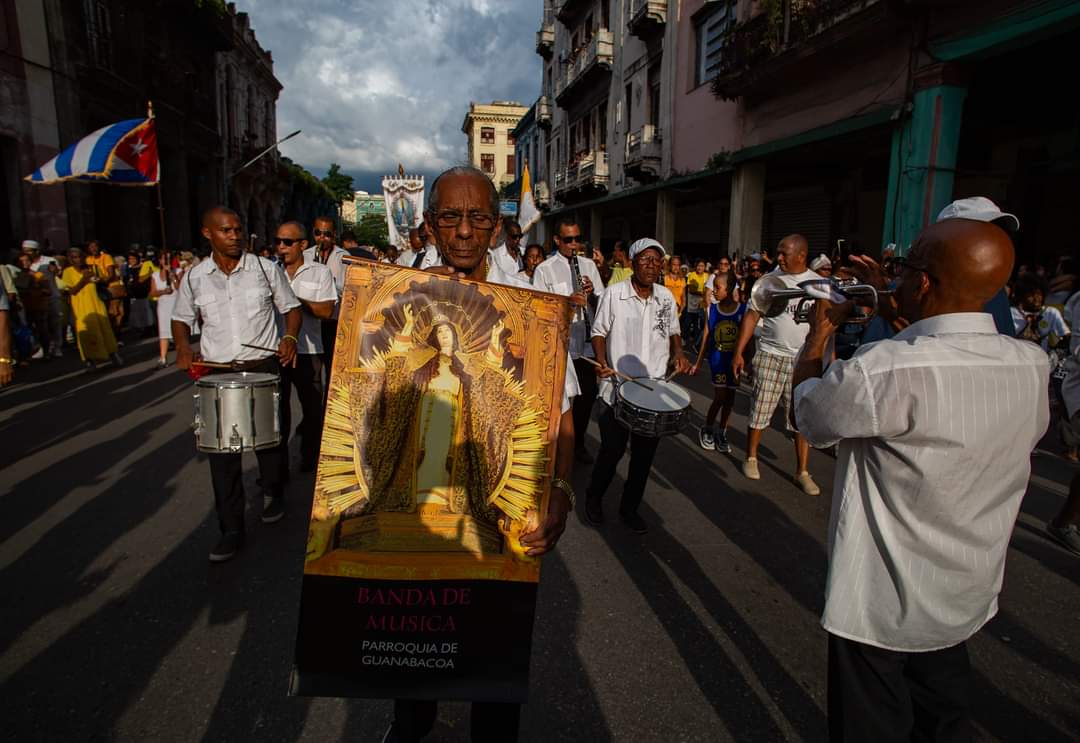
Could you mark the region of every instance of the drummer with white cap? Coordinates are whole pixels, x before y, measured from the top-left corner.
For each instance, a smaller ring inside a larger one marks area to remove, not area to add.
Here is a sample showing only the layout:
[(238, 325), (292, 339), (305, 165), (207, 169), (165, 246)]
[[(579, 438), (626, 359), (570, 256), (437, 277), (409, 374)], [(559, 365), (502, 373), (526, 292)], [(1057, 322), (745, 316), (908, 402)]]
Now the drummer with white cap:
[(660, 242), (650, 238), (642, 238), (633, 243), (629, 250), (633, 273), (629, 280), (615, 284), (604, 293), (597, 309), (593, 327), (592, 344), (599, 365), (601, 411), (599, 417), (601, 446), (587, 491), (586, 518), (596, 527), (603, 523), (602, 498), (630, 441), (631, 459), (619, 510), (622, 522), (639, 534), (647, 533), (647, 525), (638, 512), (659, 439), (631, 432), (615, 419), (616, 372), (626, 376), (659, 378), (666, 375), (671, 359), (677, 372), (687, 372), (691, 365), (683, 353), (677, 307), (673, 294), (658, 281), (666, 252)]

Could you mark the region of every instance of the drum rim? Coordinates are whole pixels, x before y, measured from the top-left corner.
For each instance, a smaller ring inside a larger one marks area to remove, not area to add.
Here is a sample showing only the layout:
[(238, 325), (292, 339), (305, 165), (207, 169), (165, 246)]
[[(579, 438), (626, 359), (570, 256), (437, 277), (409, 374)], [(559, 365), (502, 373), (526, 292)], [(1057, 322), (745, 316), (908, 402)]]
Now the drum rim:
[[(686, 393), (686, 406), (692, 405), (692, 398), (689, 389), (673, 382), (662, 377), (647, 377), (643, 376), (632, 378), (644, 382), (661, 382), (666, 385), (672, 386)], [(638, 386), (629, 380), (619, 380), (615, 387), (615, 392), (616, 400), (621, 400), (628, 404), (639, 406), (639, 404), (623, 395), (622, 390), (626, 385)], [(685, 407), (669, 411), (655, 411), (663, 413), (671, 413), (687, 409)]]
[[(227, 374), (219, 374), (203, 377), (196, 381), (196, 386), (210, 388), (242, 388), (270, 386), (280, 383), (280, 375), (267, 372), (231, 372)], [(252, 378), (246, 380), (231, 378), (235, 375), (241, 375)], [(255, 380), (256, 375), (265, 378)]]

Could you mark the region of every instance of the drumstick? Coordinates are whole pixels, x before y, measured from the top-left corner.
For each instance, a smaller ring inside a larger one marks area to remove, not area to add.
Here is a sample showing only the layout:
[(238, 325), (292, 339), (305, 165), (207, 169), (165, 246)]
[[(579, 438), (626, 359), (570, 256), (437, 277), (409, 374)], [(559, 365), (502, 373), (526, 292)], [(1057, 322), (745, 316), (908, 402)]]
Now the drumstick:
[[(611, 370), (618, 376), (626, 381), (634, 383), (639, 385), (650, 391), (654, 391), (654, 388), (626, 374), (614, 369)], [(594, 360), (587, 357), (581, 356), (580, 358), (593, 365), (598, 368), (604, 368), (603, 366)]]
[(264, 351), (276, 354), (278, 353), (278, 349), (249, 344), (243, 343), (242, 342), (241, 346), (252, 349)]
[(191, 365), (196, 365), (211, 368), (231, 369), (234, 367), (230, 364), (226, 364), (210, 362), (198, 361), (193, 361)]

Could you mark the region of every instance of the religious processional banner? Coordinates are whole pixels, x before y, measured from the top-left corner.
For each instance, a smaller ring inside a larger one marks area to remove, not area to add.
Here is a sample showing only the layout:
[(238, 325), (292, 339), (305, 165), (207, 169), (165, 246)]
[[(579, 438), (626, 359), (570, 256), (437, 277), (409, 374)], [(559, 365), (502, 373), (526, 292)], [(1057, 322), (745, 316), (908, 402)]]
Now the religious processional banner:
[(383, 176), (382, 185), (386, 212), (389, 241), (401, 250), (409, 249), (409, 231), (423, 222), (424, 198), (424, 177), (420, 175), (405, 175), (403, 168), (399, 168), (399, 174), (395, 176)]
[(567, 359), (569, 310), (565, 298), (518, 288), (463, 280), (367, 261), (350, 264), (344, 290), (309, 531), (291, 692), (298, 695), (446, 699), (524, 702), (540, 561), (526, 555), (519, 538), (542, 521), (548, 502)]

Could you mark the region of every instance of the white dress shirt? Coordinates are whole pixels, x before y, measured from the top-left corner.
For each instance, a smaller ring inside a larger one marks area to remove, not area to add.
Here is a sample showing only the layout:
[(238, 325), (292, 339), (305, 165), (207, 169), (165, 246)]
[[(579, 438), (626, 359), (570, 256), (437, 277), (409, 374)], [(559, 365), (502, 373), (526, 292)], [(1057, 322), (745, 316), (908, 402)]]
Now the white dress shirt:
[(489, 253), (491, 263), (497, 265), (504, 275), (514, 275), (524, 268), (524, 264), (523, 257), (519, 249), (519, 253), (517, 257), (511, 256), (504, 242)]
[[(609, 286), (600, 301), (593, 326), (593, 336), (606, 338), (606, 360), (609, 367), (632, 377), (663, 377), (666, 373), (670, 355), (670, 337), (681, 333), (675, 299), (671, 292), (659, 282), (653, 284), (651, 297), (642, 299), (635, 290), (631, 279)], [(610, 405), (615, 404), (615, 379), (610, 377), (599, 382), (599, 396)]]
[[(285, 273), (291, 288), (298, 299), (310, 302), (338, 301), (339, 297), (333, 277), (327, 265), (305, 261), (297, 269), (290, 279), (286, 268)], [(297, 345), (297, 354), (322, 354), (324, 350), (322, 340), (321, 321), (302, 308), (302, 322)]]
[(1007, 547), (1030, 474), (1030, 453), (1048, 427), (1048, 359), (1036, 345), (999, 334), (989, 313), (953, 313), (920, 320), (889, 339), (861, 346), (850, 360), (831, 363), (822, 378), (804, 381), (793, 393), (798, 428), (814, 447), (823, 448), (839, 443), (829, 533), (829, 567), (823, 625), (830, 633), (866, 644), (899, 651), (929, 651), (952, 646), (969, 638), (996, 613)]
[(266, 358), (273, 354), (242, 346), (247, 344), (276, 349), (279, 343), (279, 333), (274, 310), (283, 314), (300, 305), (282, 270), (270, 260), (245, 253), (232, 273), (225, 274), (213, 259), (204, 260), (189, 270), (181, 282), (172, 318), (194, 328), (197, 315), (202, 324), (200, 347), (203, 358), (211, 362), (251, 361)]
[[(496, 265), (490, 265), (487, 272), (486, 281), (490, 283), (533, 290), (536, 289), (526, 280), (522, 280), (515, 274), (506, 274)], [(564, 390), (561, 403), (561, 412), (564, 413), (570, 409), (572, 398), (580, 394), (580, 387), (576, 372), (570, 359), (568, 359), (564, 384)]]
[[(535, 289), (564, 296), (570, 296), (578, 290), (571, 277), (569, 260), (557, 251), (535, 269), (532, 284)], [(575, 319), (571, 326), (569, 349), (572, 358), (576, 359), (583, 355), (592, 358), (594, 354), (586, 334), (584, 319)], [(580, 256), (576, 256), (581, 277), (591, 279), (594, 294), (599, 300), (605, 292), (604, 285), (594, 261)], [(595, 324), (595, 315), (588, 302), (585, 308), (591, 323)], [(575, 313), (576, 318), (581, 317), (581, 313)]]
[[(325, 261), (321, 259), (317, 244), (304, 250), (303, 254), (305, 263), (323, 264), (328, 267), (333, 277), (337, 293), (339, 297), (343, 294), (346, 269), (343, 259), (349, 257), (348, 252), (336, 245), (332, 248)], [(331, 321), (337, 321), (339, 314), (339, 307), (335, 307)]]

